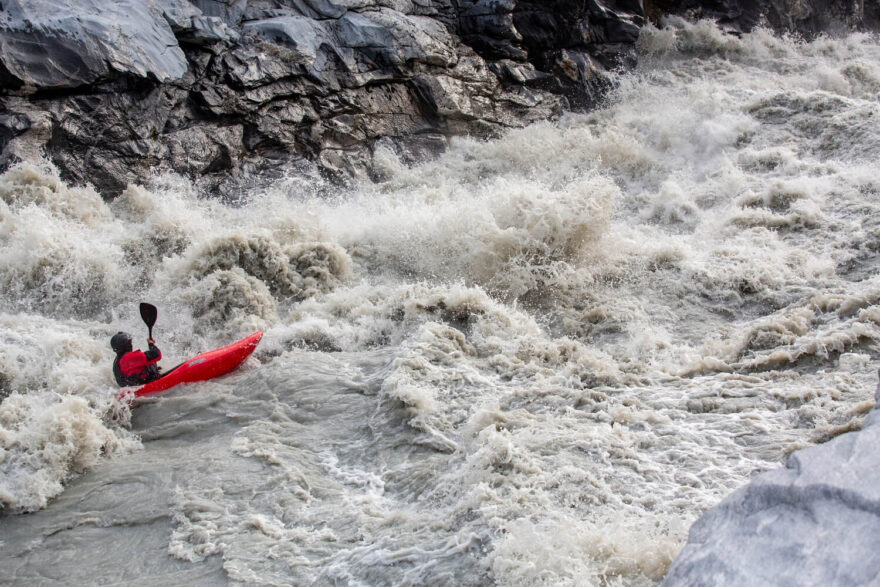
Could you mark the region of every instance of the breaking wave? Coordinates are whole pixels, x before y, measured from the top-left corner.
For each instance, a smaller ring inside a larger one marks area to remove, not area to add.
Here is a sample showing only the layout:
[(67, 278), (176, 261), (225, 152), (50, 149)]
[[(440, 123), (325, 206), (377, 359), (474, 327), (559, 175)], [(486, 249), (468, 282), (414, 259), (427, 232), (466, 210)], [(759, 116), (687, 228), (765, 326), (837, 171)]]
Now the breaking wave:
[[(146, 483), (144, 508), (100, 517), (108, 541), (129, 530), (154, 541), (171, 554), (163, 569), (195, 568), (245, 583), (653, 584), (661, 579), (696, 517), (759, 472), (779, 465), (790, 451), (859, 427), (871, 400), (880, 335), (880, 183), (877, 179), (880, 45), (866, 34), (805, 42), (762, 31), (736, 37), (707, 22), (673, 21), (641, 31), (639, 69), (621, 77), (607, 104), (594, 112), (511, 131), (491, 143), (461, 137), (437, 160), (408, 168), (388, 149), (375, 153), (385, 180), (336, 191), (295, 174), (230, 206), (199, 193), (179, 177), (163, 176), (106, 204), (90, 189), (67, 186), (49, 164), (18, 164), (0, 180), (0, 510), (59, 517), (59, 528), (75, 513), (49, 503), (66, 488), (83, 500), (124, 483)], [(154, 333), (168, 363), (261, 329), (267, 332), (251, 363), (229, 378), (171, 392), (133, 410), (116, 400), (109, 337), (120, 328), (146, 338), (136, 308), (143, 299), (161, 308)], [(6, 549), (33, 538), (8, 515)], [(13, 549), (22, 569), (40, 566), (34, 555)]]

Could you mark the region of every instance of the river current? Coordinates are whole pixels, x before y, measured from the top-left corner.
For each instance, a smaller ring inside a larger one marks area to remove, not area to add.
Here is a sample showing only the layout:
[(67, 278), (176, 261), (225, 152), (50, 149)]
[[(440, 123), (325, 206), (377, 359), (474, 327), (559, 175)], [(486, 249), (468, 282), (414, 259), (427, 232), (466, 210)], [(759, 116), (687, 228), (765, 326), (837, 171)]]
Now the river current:
[[(880, 335), (880, 45), (876, 36), (862, 34), (804, 42), (760, 30), (744, 36), (727, 35), (710, 23), (672, 23), (641, 31), (639, 68), (622, 75), (605, 105), (593, 112), (513, 131), (491, 142), (460, 138), (437, 160), (408, 168), (388, 149), (375, 153), (383, 180), (339, 189), (305, 169), (229, 203), (206, 197), (183, 179), (162, 175), (107, 204), (91, 189), (65, 185), (50, 164), (18, 164), (0, 180), (0, 583), (339, 585), (651, 585), (660, 581), (700, 514), (762, 471), (781, 466), (789, 453), (858, 427), (873, 403)], [(262, 329), (265, 339), (240, 371), (221, 379), (172, 390), (130, 408), (117, 400), (109, 338), (126, 329), (143, 348), (147, 334), (136, 308), (142, 300), (160, 308), (154, 332), (166, 366)]]

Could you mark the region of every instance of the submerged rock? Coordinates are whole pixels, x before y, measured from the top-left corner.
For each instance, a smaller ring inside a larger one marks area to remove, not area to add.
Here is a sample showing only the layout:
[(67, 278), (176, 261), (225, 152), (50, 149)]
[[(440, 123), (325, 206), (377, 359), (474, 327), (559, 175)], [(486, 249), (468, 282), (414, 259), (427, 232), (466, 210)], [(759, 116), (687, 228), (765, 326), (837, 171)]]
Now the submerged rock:
[(680, 585), (816, 585), (860, 585), (875, 584), (880, 573), (880, 557), (875, 556), (880, 548), (880, 459), (877, 448), (880, 443), (880, 413), (875, 408), (867, 418), (861, 431), (841, 435), (827, 443), (794, 453), (783, 468), (760, 475), (702, 516), (691, 529), (688, 543), (670, 568), (663, 585), (670, 587)]

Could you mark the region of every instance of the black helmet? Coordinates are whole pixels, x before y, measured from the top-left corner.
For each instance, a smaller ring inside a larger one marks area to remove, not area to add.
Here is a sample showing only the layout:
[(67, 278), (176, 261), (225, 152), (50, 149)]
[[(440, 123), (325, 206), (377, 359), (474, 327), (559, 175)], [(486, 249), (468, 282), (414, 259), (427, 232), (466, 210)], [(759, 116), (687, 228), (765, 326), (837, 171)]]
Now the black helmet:
[(112, 337), (110, 342), (111, 348), (115, 351), (117, 355), (132, 351), (132, 339), (130, 334), (120, 331)]

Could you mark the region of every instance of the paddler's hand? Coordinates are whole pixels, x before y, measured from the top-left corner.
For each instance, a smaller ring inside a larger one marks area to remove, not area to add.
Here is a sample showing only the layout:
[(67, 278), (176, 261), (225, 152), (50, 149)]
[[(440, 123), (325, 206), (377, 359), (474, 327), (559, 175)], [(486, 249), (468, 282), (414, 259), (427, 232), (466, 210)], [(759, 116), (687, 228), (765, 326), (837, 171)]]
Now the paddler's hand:
[(155, 340), (152, 338), (148, 338), (148, 343), (149, 345), (153, 345), (155, 344)]

